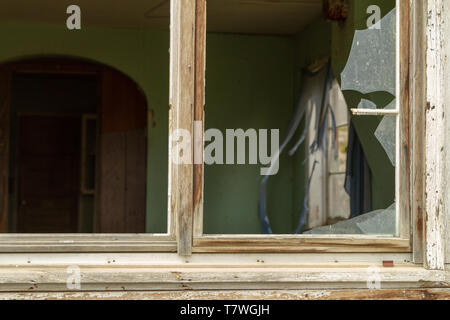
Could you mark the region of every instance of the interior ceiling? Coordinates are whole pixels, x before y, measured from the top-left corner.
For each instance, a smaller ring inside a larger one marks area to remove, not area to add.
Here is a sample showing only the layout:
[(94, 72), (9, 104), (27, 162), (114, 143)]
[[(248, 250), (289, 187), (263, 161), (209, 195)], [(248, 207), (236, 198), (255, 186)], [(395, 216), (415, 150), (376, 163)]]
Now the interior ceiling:
[[(168, 28), (169, 22), (169, 0), (41, 0), (0, 0), (0, 21), (56, 24), (60, 23), (65, 24), (67, 17), (66, 9), (70, 5), (75, 4), (81, 6), (82, 26), (152, 27), (157, 28)], [(321, 15), (322, 0), (207, 0), (208, 6), (208, 31), (220, 32), (270, 34), (293, 34), (299, 31), (305, 26)]]

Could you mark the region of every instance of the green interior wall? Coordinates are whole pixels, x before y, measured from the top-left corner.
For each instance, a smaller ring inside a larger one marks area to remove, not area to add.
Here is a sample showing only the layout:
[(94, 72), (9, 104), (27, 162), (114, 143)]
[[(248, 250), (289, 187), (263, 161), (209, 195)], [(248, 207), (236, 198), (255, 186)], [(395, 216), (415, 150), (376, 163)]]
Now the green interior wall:
[[(284, 137), (292, 114), (294, 78), (292, 40), (288, 37), (255, 36), (222, 34), (209, 34), (207, 38), (206, 105), (206, 128), (217, 128), (223, 132), (227, 129), (280, 129), (280, 141)], [(260, 225), (257, 216), (257, 207), (261, 178), (259, 165), (212, 165), (205, 167), (204, 232), (208, 234), (220, 233), (239, 234), (256, 234), (261, 233)], [(277, 233), (291, 233), (293, 229), (293, 184), (294, 176), (293, 159), (284, 154), (280, 160), (280, 169), (278, 174), (269, 179), (268, 189), (267, 208), (273, 231)]]
[(0, 36), (3, 42), (0, 54), (0, 62), (6, 62), (29, 57), (55, 55), (72, 56), (78, 58), (84, 58), (110, 66), (123, 72), (135, 80), (145, 93), (153, 119), (148, 131), (148, 185), (146, 232), (167, 232), (167, 186), (168, 158), (168, 106), (169, 84), (169, 31), (159, 30), (127, 29), (92, 27), (86, 27), (78, 31), (70, 31), (62, 24), (61, 26), (40, 24), (1, 23), (0, 28)]
[[(4, 49), (0, 53), (0, 63), (36, 56), (59, 55), (88, 59), (108, 65), (122, 71), (138, 83), (145, 93), (153, 118), (149, 127), (148, 144), (148, 165), (147, 232), (165, 232), (167, 216), (168, 118), (169, 56), (169, 31), (157, 30), (124, 29), (93, 27), (75, 31), (69, 31), (63, 27), (39, 24), (9, 24), (1, 24), (0, 35), (4, 41)], [(210, 34), (208, 38), (208, 66), (207, 77), (211, 85), (207, 86), (207, 126), (219, 128), (279, 128), (283, 137), (291, 115), (293, 103), (293, 48), (291, 39), (287, 37), (270, 37)], [(258, 187), (261, 178), (258, 166), (226, 166), (222, 168), (214, 167), (208, 168), (205, 185), (205, 212), (212, 212), (205, 215), (206, 232), (259, 233), (259, 224), (256, 218), (256, 211)], [(293, 178), (292, 158), (281, 158), (280, 174), (270, 180), (268, 207), (275, 232), (292, 232), (292, 192), (290, 188)], [(244, 105), (253, 108), (244, 118), (234, 116)], [(210, 181), (219, 184), (213, 188)], [(225, 196), (224, 191), (232, 193)]]
[[(319, 20), (308, 26), (293, 37), (225, 34), (208, 34), (207, 45), (206, 128), (230, 129), (267, 128), (280, 129), (280, 141), (284, 137), (298, 96), (302, 67), (331, 54), (334, 72), (338, 79), (345, 65), (352, 43), (355, 26), (361, 29), (365, 28), (367, 5), (379, 4), (384, 15), (391, 10), (393, 1), (370, 0), (352, 1), (349, 20), (342, 24), (326, 22)], [(0, 35), (3, 41), (0, 62), (40, 55), (61, 55), (85, 58), (111, 66), (125, 73), (137, 82), (145, 93), (153, 118), (150, 122), (148, 136), (148, 156), (147, 232), (166, 232), (167, 213), (168, 118), (169, 64), (169, 32), (162, 30), (126, 29), (92, 27), (70, 32), (64, 26), (17, 24), (1, 24)], [(204, 233), (260, 234), (260, 226), (257, 217), (258, 192), (261, 178), (258, 166), (248, 165), (205, 166)], [(299, 152), (295, 157), (281, 156), (279, 174), (271, 178), (268, 187), (267, 207), (274, 233), (291, 233), (294, 229), (302, 206), (305, 186), (304, 152)], [(373, 208), (385, 208), (392, 204), (394, 192), (394, 170), (381, 146), (373, 134), (381, 119), (375, 117), (353, 118), (356, 129), (361, 140), (373, 174)], [(359, 99), (348, 92), (344, 92), (349, 107), (356, 107)], [(373, 100), (380, 108), (386, 102)]]

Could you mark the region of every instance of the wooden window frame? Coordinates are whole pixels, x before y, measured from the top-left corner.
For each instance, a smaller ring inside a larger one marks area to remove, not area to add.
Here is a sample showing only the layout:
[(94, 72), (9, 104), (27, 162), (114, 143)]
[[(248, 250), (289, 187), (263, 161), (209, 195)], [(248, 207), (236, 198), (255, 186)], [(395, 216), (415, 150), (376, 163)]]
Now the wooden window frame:
[[(408, 132), (399, 140), (400, 163), (407, 173), (401, 176), (400, 189), (405, 200), (401, 205), (403, 212), (400, 238), (375, 239), (367, 236), (354, 237), (280, 236), (202, 236), (203, 194), (203, 165), (172, 165), (172, 155), (169, 151), (168, 234), (116, 235), (93, 234), (67, 235), (44, 235), (0, 234), (0, 252), (6, 253), (81, 252), (177, 252), (181, 256), (188, 256), (194, 253), (215, 253), (207, 257), (222, 257), (221, 253), (236, 253), (236, 257), (248, 253), (274, 254), (282, 258), (284, 253), (301, 253), (307, 256), (319, 254), (327, 260), (329, 255), (350, 255), (352, 261), (362, 261), (369, 256), (412, 255), (412, 262), (426, 265), (428, 269), (445, 270), (444, 250), (438, 244), (444, 242), (443, 217), (436, 208), (442, 208), (444, 184), (443, 166), (435, 166), (445, 161), (445, 155), (441, 153), (437, 155), (428, 149), (437, 139), (443, 144), (443, 135), (436, 130), (429, 130), (430, 125), (436, 125), (437, 114), (444, 111), (444, 104), (440, 99), (443, 93), (432, 85), (442, 84), (445, 77), (444, 72), (426, 63), (432, 59), (444, 59), (446, 53), (433, 36), (437, 34), (444, 35), (438, 23), (441, 16), (438, 11), (444, 7), (443, 0), (425, 3), (420, 1), (398, 0), (401, 21), (400, 36), (401, 67), (400, 76), (401, 130)], [(206, 0), (171, 0), (171, 33), (169, 135), (177, 128), (184, 128), (194, 135), (194, 141), (203, 141), (203, 130), (194, 130), (194, 121), (203, 121), (205, 97)], [(203, 144), (193, 145), (193, 157), (203, 156)], [(426, 197), (427, 190), (437, 190), (442, 191), (437, 197)], [(428, 50), (423, 44), (427, 39), (428, 30)]]
[[(168, 222), (167, 233), (139, 234), (102, 234), (98, 233), (88, 234), (36, 234), (0, 233), (0, 253), (53, 253), (86, 252), (100, 253), (113, 252), (117, 253), (126, 252), (177, 252), (177, 243), (175, 233), (175, 223), (172, 217), (174, 213), (169, 210), (167, 218)], [(32, 74), (42, 74), (93, 75), (102, 77), (103, 67), (94, 65), (80, 65), (76, 63), (64, 63), (53, 65), (23, 62), (25, 63), (6, 65), (4, 73), (8, 75), (6, 88), (10, 90), (13, 73)], [(8, 143), (1, 153), (2, 159), (6, 164), (9, 160), (9, 127), (6, 136), (1, 137)], [(3, 103), (2, 122), (9, 118), (9, 95)], [(8, 201), (3, 199), (0, 215), (0, 220), (5, 219), (8, 211)], [(3, 195), (6, 187), (6, 195), (8, 185), (0, 186)], [(1, 173), (8, 176), (8, 171)]]
[[(192, 223), (202, 212), (203, 177), (202, 166), (177, 167), (170, 164), (169, 210), (175, 218), (169, 228), (178, 242), (150, 241), (139, 236), (121, 235), (80, 235), (76, 238), (56, 236), (37, 239), (31, 235), (0, 235), (0, 294), (0, 298), (106, 298), (110, 297), (141, 298), (234, 298), (256, 299), (269, 297), (303, 299), (328, 298), (399, 298), (448, 297), (449, 269), (445, 270), (444, 252), (439, 244), (444, 238), (443, 215), (439, 210), (450, 202), (444, 195), (446, 178), (450, 175), (443, 164), (447, 153), (435, 152), (444, 146), (444, 134), (439, 134), (440, 124), (450, 128), (450, 123), (440, 115), (445, 111), (443, 96), (450, 96), (443, 88), (448, 66), (441, 69), (432, 64), (443, 60), (450, 46), (443, 45), (439, 38), (446, 35), (439, 25), (446, 16), (440, 14), (447, 0), (423, 1), (399, 0), (412, 5), (404, 14), (412, 18), (409, 26), (411, 37), (403, 37), (402, 46), (411, 48), (408, 73), (403, 75), (405, 90), (402, 98), (410, 101), (410, 110), (415, 110), (404, 124), (410, 124), (410, 145), (402, 142), (401, 147), (409, 149), (411, 177), (410, 187), (407, 191), (411, 198), (411, 252), (389, 253), (385, 246), (375, 253), (333, 252), (325, 247), (310, 247), (311, 253), (283, 253), (279, 251), (280, 241), (272, 249), (264, 244), (259, 248), (271, 253), (247, 253), (235, 243), (219, 248), (225, 253), (208, 253), (188, 255), (192, 252), (208, 251), (191, 244), (199, 228)], [(196, 120), (203, 119), (204, 91), (204, 38), (205, 0), (172, 0), (178, 15), (172, 15), (171, 66), (170, 133), (181, 122), (184, 115)], [(82, 277), (81, 290), (67, 290), (67, 266), (75, 264), (80, 267)], [(380, 266), (380, 279), (383, 290), (367, 290), (368, 266)], [(381, 268), (383, 260), (393, 260), (395, 268)], [(174, 225), (180, 219), (189, 230), (174, 229)], [(194, 131), (193, 124), (182, 122), (188, 130)], [(195, 42), (189, 34), (196, 30)], [(353, 245), (346, 243), (337, 250)], [(6, 114), (0, 112), (0, 122)], [(192, 17), (197, 12), (195, 24)], [(181, 101), (183, 93), (189, 94)], [(6, 155), (0, 152), (0, 160)], [(424, 45), (428, 40), (428, 50)]]
[[(421, 261), (423, 245), (421, 226), (423, 222), (422, 211), (424, 185), (416, 179), (423, 176), (423, 143), (424, 121), (423, 108), (414, 108), (421, 103), (420, 88), (424, 80), (418, 78), (416, 72), (414, 79), (410, 69), (423, 70), (423, 54), (412, 53), (411, 46), (423, 52), (418, 43), (423, 37), (424, 28), (420, 30), (417, 26), (424, 26), (422, 13), (423, 5), (407, 0), (397, 0), (398, 64), (398, 75), (399, 125), (400, 137), (397, 144), (399, 171), (403, 172), (396, 179), (398, 184), (396, 198), (401, 194), (399, 206), (398, 227), (398, 237), (350, 236), (329, 235), (325, 236), (305, 235), (206, 235), (202, 234), (203, 214), (203, 167), (198, 165), (193, 168), (194, 176), (191, 171), (182, 178), (192, 189), (192, 202), (188, 209), (178, 213), (188, 229), (180, 231), (178, 239), (182, 254), (190, 254), (194, 252), (208, 253), (229, 252), (278, 252), (283, 253), (340, 252), (369, 253), (376, 252), (414, 253), (415, 261)], [(203, 123), (204, 106), (206, 27), (206, 0), (196, 0), (195, 63), (195, 92), (193, 105), (195, 109), (183, 110), (189, 114), (189, 119), (194, 119)], [(192, 122), (191, 127), (195, 141), (204, 141), (198, 132), (194, 132)], [(195, 144), (193, 154), (203, 153), (202, 145)], [(412, 79), (416, 85), (412, 90)], [(410, 182), (414, 176), (414, 183)], [(192, 233), (193, 239), (189, 238)], [(412, 28), (415, 22), (416, 27)]]

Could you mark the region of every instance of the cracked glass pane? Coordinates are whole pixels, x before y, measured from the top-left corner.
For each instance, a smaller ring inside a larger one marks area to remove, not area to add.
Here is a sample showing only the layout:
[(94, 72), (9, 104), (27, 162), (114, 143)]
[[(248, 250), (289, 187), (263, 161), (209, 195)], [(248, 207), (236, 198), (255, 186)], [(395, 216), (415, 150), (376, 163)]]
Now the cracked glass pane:
[(382, 120), (377, 128), (375, 132), (376, 137), (382, 146), (393, 166), (395, 166), (396, 146), (395, 138), (396, 132), (396, 117), (390, 116), (384, 116)]
[[(291, 1), (282, 5), (277, 2), (257, 10), (228, 1), (210, 0), (208, 8), (205, 128), (207, 132), (205, 155), (210, 160), (204, 168), (205, 173), (203, 234), (363, 234), (391, 236), (395, 234), (395, 199), (396, 116), (392, 111), (396, 109), (396, 13), (394, 0), (313, 1), (306, 8), (307, 1)], [(278, 130), (277, 145), (272, 152), (268, 144), (261, 150), (262, 133), (270, 133), (272, 129)], [(270, 158), (278, 161), (262, 164), (261, 153), (273, 152)], [(240, 129), (241, 137), (226, 136), (228, 131)], [(262, 175), (261, 168), (269, 168), (272, 175)], [(238, 144), (243, 145), (243, 156), (238, 158)], [(227, 20), (223, 19), (223, 12), (227, 12)], [(229, 150), (235, 153), (228, 157)]]
[[(362, 30), (356, 30), (354, 36), (351, 50), (345, 67), (341, 74), (341, 86), (343, 91), (354, 91), (361, 95), (362, 99), (357, 108), (362, 109), (372, 109), (383, 108), (381, 95), (387, 96), (391, 100), (395, 100), (396, 88), (396, 75), (395, 71), (396, 59), (396, 10), (394, 9), (380, 19), (380, 23)], [(396, 105), (391, 103), (387, 105), (389, 109), (394, 109)]]

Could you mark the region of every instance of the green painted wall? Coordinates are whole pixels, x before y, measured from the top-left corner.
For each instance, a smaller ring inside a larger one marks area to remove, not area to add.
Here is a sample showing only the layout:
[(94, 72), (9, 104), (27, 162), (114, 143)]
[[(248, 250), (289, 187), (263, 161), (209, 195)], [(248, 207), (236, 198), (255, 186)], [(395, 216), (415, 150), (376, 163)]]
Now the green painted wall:
[[(230, 129), (267, 128), (280, 129), (280, 141), (285, 136), (299, 90), (301, 68), (325, 56), (332, 56), (333, 69), (337, 77), (344, 68), (352, 42), (355, 24), (359, 29), (365, 23), (367, 0), (351, 2), (349, 21), (343, 24), (316, 21), (293, 37), (236, 35), (232, 34), (208, 34), (207, 47), (206, 128)], [(66, 55), (90, 59), (113, 67), (127, 74), (139, 84), (147, 96), (149, 108), (153, 110), (155, 126), (149, 126), (148, 167), (147, 232), (166, 232), (168, 147), (169, 34), (163, 30), (124, 29), (93, 27), (71, 32), (63, 26), (45, 25), (1, 24), (0, 35), (3, 41), (0, 62), (37, 55)], [(258, 165), (205, 166), (205, 180), (204, 219), (205, 233), (260, 234), (260, 226), (257, 217), (258, 190), (261, 178)], [(296, 226), (304, 195), (305, 175), (303, 164), (304, 154), (300, 152), (293, 158), (286, 155), (281, 158), (279, 174), (271, 178), (268, 187), (268, 212), (274, 233), (291, 233)], [(380, 119), (357, 118), (354, 122), (361, 139), (374, 175), (373, 201), (375, 208), (385, 208), (392, 204), (394, 170), (380, 145), (373, 135)], [(370, 4), (380, 4), (384, 15), (390, 8), (386, 1), (370, 0)], [(347, 92), (345, 96), (350, 107), (356, 107), (357, 99)], [(381, 105), (384, 101), (375, 101)]]
[(8, 24), (0, 24), (0, 36), (3, 44), (0, 53), (0, 62), (4, 62), (29, 57), (43, 55), (63, 55), (89, 59), (115, 68), (125, 73), (137, 82), (146, 94), (149, 108), (153, 109), (155, 126), (149, 126), (148, 139), (149, 143), (148, 154), (148, 195), (147, 202), (148, 212), (146, 226), (147, 232), (166, 232), (167, 208), (168, 129), (169, 60), (169, 31), (155, 30), (124, 29), (92, 27), (83, 29), (79, 31), (70, 31), (63, 25), (59, 26), (39, 24)]
[[(149, 126), (148, 197), (147, 232), (166, 232), (167, 203), (168, 131), (169, 38), (168, 31), (106, 28), (87, 28), (80, 31), (69, 31), (63, 27), (46, 25), (2, 24), (0, 30), (4, 45), (0, 55), (0, 62), (41, 55), (61, 55), (85, 58), (111, 66), (127, 74), (139, 84), (146, 94), (149, 108), (153, 109), (155, 126)], [(206, 125), (220, 129), (233, 128), (280, 128), (281, 138), (285, 133), (293, 108), (294, 71), (293, 66), (293, 43), (289, 37), (274, 37), (209, 34), (208, 39), (208, 52)], [(257, 197), (260, 180), (259, 166), (236, 166), (212, 166), (206, 168), (205, 195), (205, 231), (209, 233), (260, 233), (257, 217)], [(269, 187), (268, 209), (274, 231), (278, 233), (292, 232), (293, 180), (293, 159), (284, 156), (281, 160), (280, 173), (270, 181)], [(248, 110), (243, 115), (241, 110)]]
[(294, 36), (295, 46), (295, 67), (298, 72), (303, 68), (312, 64), (320, 59), (330, 57), (332, 41), (332, 27), (334, 25), (330, 22), (326, 22), (324, 19), (320, 18), (319, 19), (310, 24)]
[[(293, 109), (293, 88), (294, 84), (293, 55), (293, 41), (287, 37), (252, 36), (240, 35), (210, 34), (207, 39), (206, 106), (206, 128), (217, 128), (224, 132), (226, 128), (233, 129), (241, 128), (245, 130), (250, 128), (261, 129), (280, 129), (280, 141), (285, 136)], [(241, 234), (257, 234), (261, 232), (257, 214), (258, 195), (261, 178), (259, 165), (212, 165), (205, 168), (204, 232), (210, 234), (218, 233)], [(293, 188), (294, 174), (293, 159), (285, 155), (281, 157), (279, 173), (269, 180), (267, 206), (272, 228), (275, 233), (293, 233)]]

